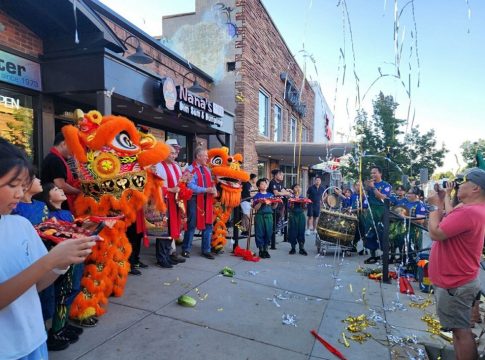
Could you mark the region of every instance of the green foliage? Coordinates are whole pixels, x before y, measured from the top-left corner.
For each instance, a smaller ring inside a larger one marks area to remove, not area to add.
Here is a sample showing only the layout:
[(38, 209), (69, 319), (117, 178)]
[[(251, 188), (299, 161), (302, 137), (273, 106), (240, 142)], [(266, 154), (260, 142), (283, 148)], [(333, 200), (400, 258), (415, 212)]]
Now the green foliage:
[(32, 146), (33, 124), (33, 115), (31, 109), (24, 108), (20, 108), (12, 113), (14, 120), (7, 120), (5, 124), (7, 128), (3, 130), (2, 135), (9, 141), (13, 144), (17, 146), (25, 151), (29, 157), (32, 157)]
[(432, 175), (431, 179), (437, 181), (443, 179), (453, 179), (455, 178), (455, 174), (452, 171), (448, 170), (449, 171), (441, 172), (436, 172)]
[(462, 155), (468, 167), (473, 167), (477, 166), (476, 155), (477, 157), (477, 151), (483, 156), (485, 153), (485, 139), (478, 139), (478, 141), (474, 142), (469, 141), (465, 141), (460, 147), (462, 150)]
[[(434, 131), (433, 129), (421, 135), (418, 125), (405, 135), (403, 129), (407, 121), (395, 118), (395, 112), (399, 104), (395, 102), (392, 96), (386, 96), (381, 92), (373, 102), (373, 117), (369, 119), (366, 111), (359, 111), (356, 117), (354, 126), (355, 132), (360, 141), (360, 148), (357, 152), (362, 154), (362, 175), (364, 179), (369, 178), (369, 167), (373, 164), (380, 166), (383, 170), (383, 178), (393, 184), (400, 183), (402, 175), (408, 175), (410, 179), (418, 178), (420, 168), (427, 168), (430, 175), (436, 168), (443, 165), (443, 159), (447, 151), (443, 144), (438, 149)], [(347, 179), (357, 179), (359, 164), (351, 164), (341, 169)], [(354, 158), (359, 158), (358, 153)]]

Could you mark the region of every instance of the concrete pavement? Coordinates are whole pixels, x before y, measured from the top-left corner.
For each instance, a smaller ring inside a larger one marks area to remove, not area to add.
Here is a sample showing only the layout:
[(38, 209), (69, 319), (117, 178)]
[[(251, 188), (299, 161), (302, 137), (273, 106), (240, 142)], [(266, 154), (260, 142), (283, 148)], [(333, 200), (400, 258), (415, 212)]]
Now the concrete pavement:
[[(369, 279), (356, 272), (358, 265), (363, 266), (364, 256), (337, 257), (332, 253), (317, 257), (313, 236), (307, 236), (307, 249), (310, 256), (288, 255), (289, 243), (277, 243), (277, 249), (270, 251), (272, 258), (255, 263), (244, 261), (231, 255), (229, 250), (212, 261), (199, 256), (200, 241), (195, 241), (191, 258), (171, 269), (162, 269), (153, 265), (155, 261), (153, 246), (142, 250), (142, 261), (152, 266), (142, 270), (143, 276), (130, 276), (123, 298), (110, 298), (108, 311), (95, 328), (85, 329), (79, 341), (64, 351), (49, 354), (53, 360), (82, 359), (122, 360), (127, 359), (280, 359), (337, 359), (309, 333), (313, 329), (350, 359), (394, 359), (427, 358), (418, 356), (419, 352), (424, 353), (424, 344), (431, 353), (431, 358), (453, 359), (449, 342), (426, 332), (426, 324), (420, 319), (425, 311), (434, 313), (434, 304), (423, 310), (409, 307), (410, 298), (398, 292), (397, 283), (383, 284)], [(376, 324), (366, 330), (373, 336), (361, 344), (349, 339), (350, 348), (341, 344), (346, 325), (341, 321), (350, 316), (357, 316), (362, 314), (373, 316)], [(187, 294), (198, 300), (195, 308), (182, 307), (175, 302), (181, 294)], [(236, 271), (235, 278), (222, 277), (219, 272), (225, 265)], [(418, 343), (401, 344), (404, 337), (414, 336)], [(296, 319), (293, 325), (283, 324), (282, 316)], [(413, 283), (416, 294), (426, 298), (427, 294), (420, 293), (417, 284)]]

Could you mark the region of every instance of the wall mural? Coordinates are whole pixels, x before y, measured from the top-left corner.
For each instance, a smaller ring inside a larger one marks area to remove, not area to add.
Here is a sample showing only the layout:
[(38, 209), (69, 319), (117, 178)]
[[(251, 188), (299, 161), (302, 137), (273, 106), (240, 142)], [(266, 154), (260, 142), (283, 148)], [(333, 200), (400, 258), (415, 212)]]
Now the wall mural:
[(235, 10), (222, 3), (217, 3), (209, 10), (204, 13), (200, 22), (192, 25), (184, 25), (177, 30), (171, 39), (162, 41), (164, 44), (213, 77), (216, 82), (221, 81), (225, 73), (225, 66), (227, 61), (234, 61), (233, 50), (234, 52), (233, 38), (237, 36), (238, 29), (232, 19), (231, 13)]

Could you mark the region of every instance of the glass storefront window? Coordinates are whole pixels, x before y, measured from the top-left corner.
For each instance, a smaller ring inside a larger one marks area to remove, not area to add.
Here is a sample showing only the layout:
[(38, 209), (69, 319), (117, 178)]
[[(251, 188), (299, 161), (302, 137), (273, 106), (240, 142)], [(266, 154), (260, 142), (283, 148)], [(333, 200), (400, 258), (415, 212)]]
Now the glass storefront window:
[(33, 158), (33, 137), (34, 123), (33, 100), (31, 96), (26, 95), (16, 92), (0, 88), (0, 136), (4, 138), (13, 144), (24, 150), (31, 159)]
[(259, 160), (258, 163), (257, 167), (258, 169), (258, 179), (260, 179), (266, 177), (267, 177), (267, 170), (268, 162), (266, 161)]
[(280, 168), (284, 173), (284, 186), (289, 189), (292, 185), (296, 183), (297, 179), (297, 171), (295, 167), (286, 165), (284, 165), (280, 166)]

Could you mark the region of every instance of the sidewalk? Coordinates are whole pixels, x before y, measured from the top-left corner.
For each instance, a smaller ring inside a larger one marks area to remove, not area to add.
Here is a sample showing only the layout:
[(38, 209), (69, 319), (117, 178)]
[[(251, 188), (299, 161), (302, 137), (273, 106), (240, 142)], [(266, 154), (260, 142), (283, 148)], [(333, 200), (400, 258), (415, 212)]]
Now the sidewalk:
[[(363, 264), (364, 256), (337, 258), (331, 252), (324, 256), (317, 256), (313, 236), (307, 236), (307, 249), (310, 256), (288, 255), (289, 243), (277, 243), (277, 250), (270, 251), (272, 258), (255, 263), (247, 262), (233, 256), (227, 251), (212, 261), (199, 256), (200, 241), (195, 241), (191, 258), (169, 270), (155, 267), (154, 246), (142, 250), (142, 260), (151, 266), (143, 271), (143, 276), (130, 277), (123, 298), (110, 298), (109, 309), (95, 328), (86, 329), (78, 342), (64, 351), (49, 354), (53, 360), (82, 359), (123, 359), (208, 359), (212, 360), (241, 359), (338, 359), (310, 335), (312, 328), (349, 359), (427, 359), (418, 355), (419, 351), (424, 354), (424, 346), (415, 344), (395, 345), (410, 335), (433, 352), (432, 358), (453, 359), (452, 348), (447, 341), (426, 332), (426, 325), (421, 319), (424, 311), (434, 313), (434, 304), (423, 310), (409, 307), (410, 300), (406, 295), (398, 294), (397, 283), (383, 284), (369, 279), (356, 272), (356, 268)], [(349, 339), (350, 347), (345, 347), (340, 341), (347, 325), (341, 320), (362, 314), (374, 315), (375, 326), (366, 329), (373, 336), (361, 344)], [(175, 302), (181, 294), (187, 294), (198, 300), (195, 308), (182, 307)], [(219, 272), (225, 265), (236, 271), (235, 278), (222, 277)], [(283, 315), (295, 316), (295, 326), (282, 324)], [(420, 293), (417, 284), (413, 283), (416, 294), (426, 298), (427, 294)], [(394, 335), (390, 342), (388, 335)]]

